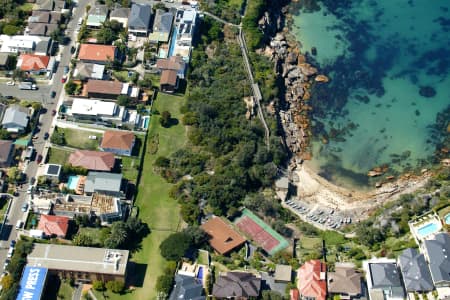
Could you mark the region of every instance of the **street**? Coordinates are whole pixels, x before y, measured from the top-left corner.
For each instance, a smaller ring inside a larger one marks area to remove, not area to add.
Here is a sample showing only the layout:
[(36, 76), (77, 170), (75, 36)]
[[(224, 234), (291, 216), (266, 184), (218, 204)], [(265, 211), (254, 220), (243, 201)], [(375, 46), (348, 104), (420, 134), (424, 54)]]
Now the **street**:
[[(60, 60), (56, 72), (50, 85), (46, 85), (38, 84), (38, 90), (34, 91), (25, 91), (19, 90), (17, 86), (6, 86), (6, 84), (1, 84), (1, 93), (4, 95), (10, 95), (25, 100), (34, 100), (42, 102), (43, 106), (47, 110), (40, 126), (40, 130), (36, 135), (38, 138), (31, 144), (35, 147), (36, 153), (35, 157), (41, 153), (44, 157), (43, 161), (45, 161), (45, 155), (48, 149), (48, 144), (43, 137), (47, 131), (50, 135), (53, 131), (56, 117), (51, 115), (52, 110), (57, 110), (64, 99), (64, 94), (63, 85), (61, 81), (64, 66), (69, 66), (71, 58), (70, 48), (76, 44), (76, 34), (72, 31), (76, 26), (77, 20), (82, 17), (85, 11), (85, 7), (93, 1), (80, 1), (68, 25), (66, 33), (70, 38), (69, 44), (63, 47), (59, 54)], [(19, 195), (12, 200), (6, 224), (2, 231), (0, 239), (0, 261), (5, 262), (11, 239), (16, 241), (18, 233), (15, 226), (19, 219), (25, 221), (26, 213), (21, 211), (21, 205), (27, 201), (29, 196), (26, 192), (29, 183), (26, 183), (18, 190)], [(38, 165), (34, 160), (28, 164), (25, 172), (27, 176), (27, 182), (29, 178), (35, 177), (38, 169)], [(50, 91), (55, 91), (56, 95), (53, 100), (50, 96)]]

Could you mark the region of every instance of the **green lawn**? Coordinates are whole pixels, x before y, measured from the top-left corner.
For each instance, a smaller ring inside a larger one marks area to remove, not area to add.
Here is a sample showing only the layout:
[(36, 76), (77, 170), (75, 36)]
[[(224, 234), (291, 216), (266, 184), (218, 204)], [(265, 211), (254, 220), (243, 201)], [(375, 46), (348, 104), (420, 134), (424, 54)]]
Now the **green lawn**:
[(31, 12), (33, 9), (33, 5), (34, 7), (33, 3), (25, 3), (21, 5), (20, 4), (19, 9), (25, 12)]
[(135, 182), (136, 182), (138, 174), (138, 170), (137, 168), (139, 165), (140, 161), (139, 157), (129, 157), (123, 156), (121, 157), (122, 161), (122, 173), (124, 177), (125, 178), (130, 181)]
[(49, 149), (48, 156), (48, 163), (64, 165), (65, 164), (68, 162), (68, 159), (71, 153), (70, 151), (66, 150), (58, 149), (53, 147)]
[[(186, 134), (184, 126), (180, 124), (167, 128), (161, 127), (159, 123), (159, 116), (156, 115), (151, 118), (149, 129), (149, 135), (159, 135), (159, 140), (158, 151), (154, 154), (149, 153), (148, 148), (146, 150), (142, 176), (139, 187), (136, 204), (139, 208), (139, 217), (148, 224), (151, 230), (151, 234), (144, 239), (142, 245), (142, 250), (133, 255), (132, 261), (138, 264), (138, 268), (133, 274), (137, 276), (145, 274), (142, 287), (137, 287), (133, 292), (122, 295), (108, 294), (110, 300), (117, 299), (132, 299), (141, 300), (156, 299), (155, 283), (158, 276), (162, 274), (163, 269), (166, 262), (159, 253), (159, 244), (169, 235), (173, 232), (179, 229), (181, 220), (179, 214), (179, 207), (176, 201), (167, 196), (172, 185), (168, 183), (157, 174), (153, 172), (152, 164), (157, 157), (163, 155), (167, 156), (171, 153), (181, 148), (186, 143)], [(161, 111), (169, 110), (173, 118), (181, 118), (179, 109), (183, 102), (183, 98), (175, 96), (167, 95), (160, 93), (154, 104), (154, 109)]]
[(321, 248), (322, 244), (322, 242), (321, 238), (315, 237), (301, 237), (300, 240), (300, 245), (302, 249), (315, 250), (313, 249)]
[(93, 242), (96, 244), (100, 245), (101, 244), (100, 237), (100, 229), (102, 228), (84, 227), (80, 227), (78, 231), (83, 233), (91, 237)]
[[(80, 149), (95, 150), (99, 147), (99, 140), (104, 136), (100, 133), (83, 130), (78, 130), (66, 128), (58, 128), (58, 130), (64, 131), (66, 143), (67, 146)], [(98, 136), (96, 140), (89, 139), (89, 136), (94, 136)]]

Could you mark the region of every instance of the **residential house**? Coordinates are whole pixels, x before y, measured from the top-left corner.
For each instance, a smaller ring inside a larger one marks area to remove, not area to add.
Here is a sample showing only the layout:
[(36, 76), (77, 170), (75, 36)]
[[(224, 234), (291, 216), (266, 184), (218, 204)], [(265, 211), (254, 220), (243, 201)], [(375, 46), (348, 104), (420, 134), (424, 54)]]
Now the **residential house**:
[(81, 44), (79, 51), (78, 59), (84, 62), (87, 62), (99, 64), (107, 64), (108, 62), (112, 62), (118, 58), (118, 51), (117, 47), (109, 45), (84, 44)]
[(319, 260), (311, 260), (306, 262), (298, 269), (297, 274), (298, 281), (297, 282), (297, 288), (299, 292), (302, 299), (315, 300), (325, 300), (327, 295), (326, 282), (326, 265)]
[(105, 5), (97, 5), (93, 7), (89, 10), (89, 11), (86, 22), (86, 26), (90, 27), (91, 28), (100, 28), (102, 25), (107, 19), (109, 10), (107, 6)]
[(40, 74), (45, 73), (50, 70), (49, 69), (50, 56), (45, 56), (30, 54), (22, 54), (19, 58), (17, 63), (17, 67), (21, 70), (27, 72), (35, 74)]
[(122, 186), (122, 174), (111, 173), (99, 172), (90, 171), (86, 179), (84, 189), (84, 193), (87, 195), (91, 195), (95, 193), (117, 197), (123, 197)]
[(157, 69), (161, 71), (168, 70), (173, 70), (177, 72), (177, 74), (178, 78), (183, 79), (185, 78), (186, 69), (187, 65), (185, 61), (179, 56), (171, 56), (170, 58), (164, 59), (158, 59), (156, 65)]
[(78, 62), (74, 71), (73, 74), (74, 77), (81, 80), (92, 79), (102, 80), (104, 77), (105, 69), (105, 65), (100, 64), (90, 63), (79, 61), (81, 62)]
[(363, 262), (363, 267), (366, 274), (366, 280), (369, 293), (369, 299), (374, 300), (382, 299), (389, 300), (400, 300), (405, 298), (405, 293), (399, 270), (394, 259), (380, 258), (375, 258)]
[(77, 150), (70, 154), (68, 161), (69, 164), (76, 167), (82, 167), (88, 170), (99, 171), (107, 171), (107, 172), (111, 171), (114, 167), (115, 161), (114, 153), (96, 151), (86, 150)]
[(40, 217), (37, 229), (44, 232), (45, 236), (52, 237), (56, 236), (56, 237), (64, 239), (67, 235), (69, 229), (69, 225), (70, 219), (66, 217), (61, 216), (47, 215), (40, 215)]
[(231, 224), (225, 222), (221, 217), (214, 216), (203, 224), (202, 223), (201, 228), (210, 236), (209, 242), (210, 246), (217, 252), (222, 255), (225, 255), (236, 249), (240, 247), (245, 243), (246, 239), (239, 234), (236, 230), (234, 230)]
[(131, 156), (132, 152), (135, 142), (135, 137), (133, 133), (128, 131), (116, 131), (108, 130), (104, 132), (103, 138), (101, 142), (100, 149), (104, 151), (114, 153), (118, 155)]
[(58, 11), (58, 12), (66, 8), (66, 1), (64, 0), (36, 0), (36, 4), (34, 10), (49, 11)]
[(207, 298), (203, 294), (203, 287), (201, 283), (197, 278), (189, 276), (177, 274), (175, 276), (175, 283), (169, 298), (169, 300), (178, 300), (182, 299), (197, 300), (204, 300)]
[[(36, 43), (34, 50), (34, 54), (37, 55), (51, 55), (53, 48), (53, 42), (51, 38), (47, 36), (37, 36), (35, 37), (39, 39)], [(51, 61), (53, 60), (54, 62), (55, 58), (53, 57), (49, 60)]]
[[(90, 120), (94, 122), (104, 121), (109, 120), (116, 120), (120, 121), (123, 119), (124, 109), (119, 107), (116, 103), (112, 102), (103, 101), (94, 99), (74, 98), (70, 106), (71, 108), (68, 113), (76, 120)], [(67, 108), (70, 105), (66, 103), (64, 104)]]
[(0, 140), (0, 167), (2, 168), (6, 168), (11, 166), (11, 163), (13, 159), (14, 153), (14, 145), (12, 141), (8, 140)]
[(55, 24), (59, 24), (61, 20), (61, 14), (60, 12), (48, 11), (44, 11), (34, 10), (36, 11), (32, 11), (32, 15), (28, 18), (28, 23), (40, 23)]
[(62, 166), (57, 164), (46, 164), (44, 170), (44, 172), (43, 177), (44, 175), (47, 180), (50, 180), (56, 183), (59, 183), (60, 178), (62, 170)]
[(137, 36), (142, 36), (147, 37), (150, 27), (150, 21), (152, 12), (152, 8), (150, 5), (133, 3), (131, 7), (130, 15), (128, 21), (128, 33)]
[(0, 52), (9, 53), (33, 53), (36, 46), (37, 40), (36, 42), (37, 37), (17, 35), (13, 36), (4, 35), (0, 35), (0, 43), (1, 45)]
[(175, 92), (178, 88), (179, 82), (177, 74), (177, 71), (173, 70), (163, 70), (161, 74), (160, 83), (160, 87), (162, 92), (171, 93)]
[(10, 105), (6, 110), (3, 117), (2, 123), (2, 127), (9, 132), (19, 133), (24, 132), (28, 125), (29, 120), (28, 113), (28, 109), (24, 107), (17, 105)]
[[(439, 233), (435, 235), (434, 239), (425, 240), (423, 244), (424, 248), (424, 253), (429, 265), (433, 282), (436, 288), (446, 288), (450, 287), (450, 235), (447, 233)], [(447, 292), (445, 296), (450, 297), (450, 292)]]
[(292, 276), (292, 267), (288, 265), (283, 265), (277, 264), (275, 268), (275, 272), (274, 277), (275, 282), (280, 283), (287, 283), (291, 282)]
[(49, 274), (56, 275), (63, 279), (68, 279), (79, 280), (83, 282), (91, 282), (96, 280), (107, 281), (119, 281), (124, 282), (126, 279), (129, 254), (128, 250), (109, 249), (103, 248), (79, 247), (71, 245), (44, 244), (34, 243), (31, 253), (26, 256), (28, 266), (38, 266), (48, 269)]
[(177, 43), (177, 45), (182, 46), (192, 46), (192, 40), (195, 32), (195, 28), (197, 16), (197, 12), (194, 10), (184, 10), (181, 19), (178, 26)]
[(99, 80), (89, 79), (84, 86), (85, 92), (86, 90), (87, 97), (92, 98), (96, 98), (113, 100), (115, 101), (122, 91), (123, 85), (120, 81), (113, 81)]
[(431, 275), (428, 265), (423, 254), (419, 253), (416, 249), (410, 248), (404, 250), (401, 254), (398, 259), (398, 264), (400, 268), (402, 274), (403, 280), (405, 286), (406, 292), (416, 293), (431, 292), (434, 288), (433, 281)]
[(53, 32), (57, 31), (60, 25), (56, 24), (38, 23), (29, 23), (27, 27), (27, 34), (31, 36), (51, 36)]
[(155, 15), (153, 26), (153, 30), (149, 37), (149, 41), (153, 43), (157, 43), (161, 42), (166, 43), (168, 42), (172, 31), (172, 27), (174, 16), (172, 12), (167, 12), (163, 10), (157, 8)]
[(118, 7), (114, 9), (113, 9), (110, 14), (110, 21), (112, 21), (114, 20), (123, 25), (123, 28), (127, 28), (128, 24), (128, 19), (130, 12), (130, 8)]
[(362, 285), (362, 274), (356, 271), (354, 264), (350, 263), (336, 263), (334, 272), (327, 272), (328, 290), (329, 296), (333, 296), (337, 295), (340, 299), (344, 300), (353, 299), (358, 299), (362, 296), (363, 292)]
[(260, 293), (261, 287), (261, 277), (256, 275), (252, 273), (235, 271), (220, 274), (213, 286), (212, 295), (219, 299), (227, 299), (231, 298), (238, 299), (250, 299), (250, 297), (258, 297)]
[(290, 289), (289, 293), (290, 297), (290, 300), (300, 300), (300, 294), (298, 290), (299, 289), (294, 288), (296, 289)]
[(10, 66), (11, 58), (9, 53), (0, 53), (0, 70), (5, 70), (9, 68), (10, 68)]

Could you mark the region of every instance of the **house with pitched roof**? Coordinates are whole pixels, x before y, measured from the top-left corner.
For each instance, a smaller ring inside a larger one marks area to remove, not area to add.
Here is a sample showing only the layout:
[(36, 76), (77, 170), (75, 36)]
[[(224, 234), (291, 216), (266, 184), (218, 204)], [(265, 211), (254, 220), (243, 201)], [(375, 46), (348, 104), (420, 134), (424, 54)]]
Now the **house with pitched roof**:
[(383, 299), (388, 300), (401, 300), (405, 298), (405, 292), (401, 278), (400, 271), (398, 268), (394, 259), (382, 258), (375, 258), (363, 262), (363, 268), (365, 272), (367, 285), (370, 299), (373, 300)]
[(80, 61), (77, 64), (73, 74), (74, 77), (80, 80), (93, 79), (102, 80), (104, 77), (105, 69), (105, 65), (100, 64), (90, 63)]
[(5, 168), (10, 166), (13, 159), (14, 151), (14, 145), (12, 141), (8, 140), (0, 140), (0, 167)]
[(342, 299), (357, 299), (361, 297), (363, 293), (362, 284), (362, 274), (356, 271), (354, 264), (350, 263), (336, 263), (334, 272), (327, 272), (328, 294), (331, 296), (338, 295)]
[(130, 8), (124, 7), (117, 7), (111, 11), (110, 16), (110, 21), (112, 21), (114, 20), (123, 25), (123, 28), (127, 28), (128, 24), (128, 19), (130, 12)]
[(105, 131), (101, 142), (100, 147), (103, 151), (108, 152), (114, 153), (118, 155), (131, 156), (132, 152), (135, 142), (135, 137), (132, 132), (122, 131), (116, 131), (108, 130), (110, 131)]
[(173, 12), (167, 12), (157, 8), (153, 24), (152, 32), (149, 36), (149, 41), (153, 43), (157, 43), (162, 42), (166, 43), (169, 41), (170, 35), (172, 31), (172, 27), (174, 18)]
[(301, 298), (305, 298), (313, 300), (325, 300), (327, 295), (326, 280), (326, 265), (319, 260), (311, 260), (306, 262), (298, 269), (297, 274), (298, 281), (297, 284), (297, 288), (299, 291)]
[(26, 30), (27, 34), (33, 36), (49, 36), (59, 28), (58, 24), (38, 23), (29, 23)]
[(179, 81), (177, 74), (177, 71), (173, 70), (164, 70), (161, 72), (160, 83), (160, 87), (162, 92), (171, 93), (173, 93), (178, 89)]
[(55, 236), (61, 238), (65, 238), (68, 232), (70, 219), (68, 217), (49, 215), (40, 215), (40, 218), (37, 229), (43, 231), (46, 236), (50, 237)]
[(116, 101), (118, 96), (122, 94), (123, 83), (119, 81), (113, 81), (101, 80), (89, 79), (84, 86), (85, 92), (86, 90), (87, 97), (92, 98), (108, 99), (111, 100)]
[(152, 8), (150, 5), (133, 3), (131, 7), (130, 15), (128, 19), (128, 33), (137, 36), (142, 36), (146, 37), (148, 35), (150, 28), (150, 21), (152, 13)]
[[(429, 264), (432, 279), (434, 284), (436, 288), (450, 288), (450, 237), (449, 233), (437, 233), (433, 239), (425, 240), (423, 244), (425, 257)], [(446, 292), (444, 296), (450, 297), (450, 292)]]
[(423, 254), (419, 253), (416, 249), (410, 248), (403, 250), (398, 259), (398, 264), (400, 268), (402, 274), (403, 280), (405, 286), (406, 292), (416, 293), (431, 292), (434, 288), (433, 281), (431, 275), (428, 265)]
[(185, 74), (187, 65), (185, 61), (179, 56), (172, 56), (166, 59), (158, 59), (156, 65), (157, 69), (161, 71), (168, 70), (173, 70), (177, 72), (177, 74), (178, 78), (183, 79), (185, 78)]
[(177, 274), (175, 276), (175, 283), (169, 298), (169, 300), (178, 300), (182, 299), (199, 300), (204, 300), (207, 298), (203, 294), (203, 287), (201, 282), (196, 278), (189, 276)]
[(87, 176), (85, 183), (84, 189), (84, 193), (89, 196), (94, 194), (94, 193), (122, 198), (124, 195), (122, 191), (122, 174), (111, 173), (99, 172), (90, 171)]
[(248, 299), (259, 296), (261, 288), (261, 277), (249, 272), (233, 271), (220, 274), (213, 286), (212, 296), (218, 299), (238, 299), (243, 300)]
[(202, 223), (201, 228), (210, 236), (209, 242), (210, 246), (217, 252), (222, 255), (228, 254), (232, 251), (239, 248), (245, 243), (246, 239), (242, 236), (235, 230), (233, 228), (231, 224), (225, 222), (221, 217), (214, 216), (203, 224)]
[(102, 25), (107, 19), (109, 11), (108, 7), (105, 5), (97, 5), (93, 7), (89, 10), (89, 11), (86, 22), (86, 26), (90, 27), (91, 28), (100, 28)]
[(3, 129), (5, 129), (9, 132), (19, 133), (25, 131), (28, 125), (29, 120), (28, 113), (28, 109), (24, 107), (17, 105), (10, 105), (5, 111), (3, 116), (2, 125)]
[(58, 12), (66, 8), (66, 1), (64, 0), (36, 0), (36, 4), (33, 10), (48, 11), (58, 11)]
[(117, 47), (109, 45), (85, 44), (81, 44), (79, 51), (78, 59), (84, 62), (87, 62), (101, 64), (106, 64), (107, 62), (111, 62), (118, 59), (118, 51)]
[(110, 171), (113, 169), (115, 162), (115, 157), (113, 153), (97, 151), (85, 150), (77, 150), (70, 154), (68, 161), (70, 165), (78, 167), (82, 167), (88, 170), (97, 171)]
[(32, 54), (22, 54), (19, 58), (17, 63), (17, 67), (21, 70), (27, 72), (29, 72), (35, 74), (40, 74), (45, 73), (50, 70), (48, 70), (50, 60), (50, 56), (44, 56)]

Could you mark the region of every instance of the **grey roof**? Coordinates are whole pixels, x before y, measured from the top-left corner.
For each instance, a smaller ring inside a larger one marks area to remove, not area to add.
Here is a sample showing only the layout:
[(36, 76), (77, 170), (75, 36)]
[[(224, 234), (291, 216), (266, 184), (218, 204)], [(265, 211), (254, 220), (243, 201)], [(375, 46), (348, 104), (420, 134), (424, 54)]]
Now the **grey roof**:
[(128, 22), (128, 28), (148, 29), (150, 21), (152, 9), (150, 5), (138, 4), (134, 3), (131, 8), (131, 10)]
[(9, 53), (0, 53), (0, 66), (2, 66), (6, 65), (9, 59)]
[(84, 188), (85, 192), (92, 193), (96, 191), (120, 192), (121, 190), (122, 174), (111, 173), (99, 172), (89, 172), (86, 180)]
[(14, 146), (13, 142), (9, 140), (0, 140), (0, 162), (3, 163), (7, 162), (10, 158), (11, 154), (11, 151)]
[(110, 14), (110, 18), (114, 17), (115, 18), (128, 18), (128, 17), (130, 13), (130, 8), (126, 8), (118, 7), (120, 8), (115, 8)]
[(107, 5), (103, 5), (97, 4), (99, 5), (96, 5), (89, 10), (88, 16), (107, 16), (109, 10)]
[(51, 38), (49, 37), (41, 37), (41, 40), (37, 43), (35, 48), (35, 52), (40, 53), (46, 53), (48, 54), (51, 43)]
[(261, 278), (254, 275), (255, 274), (244, 272), (229, 272), (224, 275), (220, 275), (218, 279), (214, 285), (212, 295), (215, 297), (224, 297), (222, 298), (231, 297), (255, 297), (259, 296), (260, 291), (261, 287)]
[(84, 78), (103, 79), (104, 69), (105, 71), (105, 65), (95, 64), (94, 63), (78, 62), (75, 70), (74, 75), (76, 77), (78, 76)]
[(8, 126), (12, 125), (15, 127), (20, 127), (24, 128), (27, 126), (28, 122), (28, 116), (27, 109), (18, 105), (12, 105), (6, 109), (2, 122), (3, 127), (4, 126)]
[(404, 292), (400, 277), (400, 273), (397, 267), (394, 263), (371, 263), (369, 266), (371, 275), (372, 285), (374, 289), (387, 289), (391, 290), (393, 296), (397, 296), (403, 299), (404, 295)]
[(177, 274), (175, 277), (175, 284), (171, 294), (169, 300), (203, 300), (207, 298), (201, 294), (203, 290), (202, 284), (193, 277), (182, 275)]
[(429, 264), (433, 281), (436, 284), (440, 282), (450, 282), (450, 235), (447, 233), (440, 233), (435, 235), (435, 239), (431, 240), (425, 240), (424, 243), (428, 256), (429, 260)]
[(170, 33), (172, 26), (174, 15), (170, 12), (165, 12), (164, 10), (158, 9), (156, 12), (153, 28), (153, 32), (161, 32)]
[(405, 286), (407, 292), (413, 292), (430, 291), (434, 288), (430, 272), (427, 264), (425, 260), (424, 255), (419, 253), (416, 249), (408, 248), (403, 251), (399, 258), (399, 265), (402, 273), (403, 279)]

